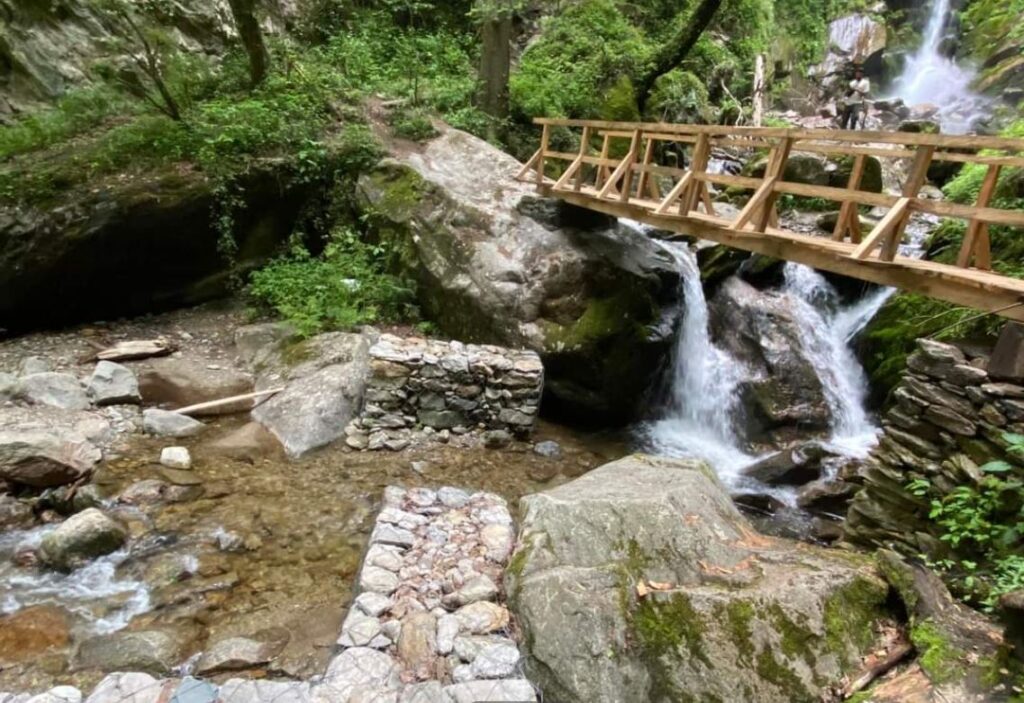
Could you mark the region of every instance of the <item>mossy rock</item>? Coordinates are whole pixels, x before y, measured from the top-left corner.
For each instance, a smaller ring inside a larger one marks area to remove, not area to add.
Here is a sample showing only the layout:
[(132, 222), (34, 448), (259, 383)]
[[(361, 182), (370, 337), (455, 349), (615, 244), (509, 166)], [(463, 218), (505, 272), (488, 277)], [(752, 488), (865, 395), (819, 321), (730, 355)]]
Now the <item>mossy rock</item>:
[(566, 703), (752, 701), (767, 703), (820, 701), (820, 692), (860, 667), (861, 656), (875, 647), (873, 625), (892, 614), (887, 605), (888, 589), (866, 556), (836, 552), (758, 536), (738, 511), (710, 468), (701, 462), (634, 455), (599, 468), (572, 483), (524, 499), (521, 545), (505, 578), (512, 603), (527, 639), (527, 675), (552, 698)]

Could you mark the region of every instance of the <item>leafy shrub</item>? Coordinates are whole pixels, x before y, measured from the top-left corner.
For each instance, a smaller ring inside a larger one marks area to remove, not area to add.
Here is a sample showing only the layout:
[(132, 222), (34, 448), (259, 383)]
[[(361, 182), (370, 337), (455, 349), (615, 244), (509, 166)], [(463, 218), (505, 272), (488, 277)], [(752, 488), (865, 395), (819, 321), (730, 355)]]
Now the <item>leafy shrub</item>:
[(1014, 463), (1002, 460), (989, 462), (980, 468), (986, 476), (975, 485), (961, 485), (942, 495), (926, 478), (910, 482), (908, 489), (917, 496), (930, 499), (929, 519), (937, 526), (941, 541), (949, 545), (953, 555), (934, 564), (946, 573), (962, 597), (989, 610), (993, 608), (1001, 595), (1024, 588), (1024, 533), (1021, 528), (1024, 517), (1024, 484), (1020, 477), (1024, 460), (1024, 435), (1005, 433), (1002, 438), (1007, 444), (1006, 454)]
[(685, 123), (705, 123), (711, 120), (707, 90), (703, 82), (692, 73), (676, 69), (658, 78), (646, 106), (647, 113), (645, 117), (654, 121)]
[(100, 124), (113, 114), (126, 112), (131, 105), (120, 94), (104, 85), (71, 91), (60, 100), (54, 108), (33, 114), (0, 129), (0, 161), (19, 154), (44, 148), (75, 136)]
[(431, 121), (429, 114), (419, 108), (397, 110), (391, 117), (391, 124), (397, 136), (416, 141), (424, 141), (430, 139), (438, 134)]
[(383, 263), (385, 252), (360, 241), (354, 231), (343, 229), (335, 232), (320, 256), (313, 256), (304, 246), (296, 245), (291, 252), (252, 274), (248, 290), (249, 297), (260, 309), (278, 314), (293, 323), (301, 335), (307, 336), (328, 330), (344, 330), (362, 324), (416, 320), (413, 288), (404, 281), (385, 272)]

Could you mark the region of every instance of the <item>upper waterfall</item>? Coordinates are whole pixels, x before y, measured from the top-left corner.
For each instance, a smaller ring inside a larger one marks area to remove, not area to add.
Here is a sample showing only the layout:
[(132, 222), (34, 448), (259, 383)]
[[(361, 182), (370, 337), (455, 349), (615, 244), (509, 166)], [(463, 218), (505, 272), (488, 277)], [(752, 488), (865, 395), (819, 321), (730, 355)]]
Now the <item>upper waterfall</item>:
[(944, 133), (962, 134), (974, 131), (979, 121), (988, 114), (989, 100), (972, 89), (975, 73), (971, 68), (959, 65), (942, 52), (942, 46), (951, 15), (950, 0), (934, 0), (921, 45), (916, 52), (907, 58), (902, 71), (893, 86), (894, 95), (902, 99), (908, 105), (931, 104), (939, 108), (936, 116)]

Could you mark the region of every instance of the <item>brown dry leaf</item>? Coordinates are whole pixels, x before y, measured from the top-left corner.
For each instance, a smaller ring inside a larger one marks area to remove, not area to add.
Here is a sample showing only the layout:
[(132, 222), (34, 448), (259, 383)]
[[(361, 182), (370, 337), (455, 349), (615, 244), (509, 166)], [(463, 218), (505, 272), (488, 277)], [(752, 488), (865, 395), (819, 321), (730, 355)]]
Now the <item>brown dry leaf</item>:
[(636, 591), (638, 598), (643, 598), (649, 594), (649, 590), (643, 581), (639, 581), (636, 586)]
[(648, 581), (648, 586), (653, 590), (660, 591), (664, 591), (671, 590), (675, 588), (674, 584), (666, 582), (658, 582)]

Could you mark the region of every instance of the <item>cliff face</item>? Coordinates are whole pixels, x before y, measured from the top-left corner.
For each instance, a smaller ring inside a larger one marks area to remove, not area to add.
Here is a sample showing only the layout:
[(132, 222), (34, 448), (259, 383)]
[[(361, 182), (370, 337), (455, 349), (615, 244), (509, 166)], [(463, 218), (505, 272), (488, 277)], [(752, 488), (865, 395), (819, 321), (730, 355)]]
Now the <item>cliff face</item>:
[[(0, 121), (57, 99), (73, 87), (89, 83), (94, 77), (98, 64), (107, 63), (116, 67), (127, 58), (119, 51), (118, 38), (126, 34), (89, 0), (0, 0)], [(170, 2), (137, 2), (138, 6), (152, 17), (180, 47), (189, 51), (215, 55), (221, 53), (235, 31), (227, 0), (174, 0)], [(298, 12), (294, 0), (271, 0), (266, 29), (283, 26)]]

